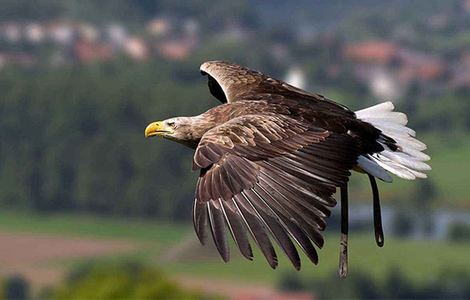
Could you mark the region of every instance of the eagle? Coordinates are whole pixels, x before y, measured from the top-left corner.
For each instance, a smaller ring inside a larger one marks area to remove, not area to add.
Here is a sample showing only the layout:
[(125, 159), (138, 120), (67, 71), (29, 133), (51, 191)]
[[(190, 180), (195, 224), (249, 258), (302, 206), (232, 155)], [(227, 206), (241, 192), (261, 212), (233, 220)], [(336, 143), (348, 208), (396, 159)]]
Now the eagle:
[(225, 263), (230, 260), (227, 232), (231, 235), (242, 256), (252, 261), (253, 253), (250, 242), (257, 245), (271, 267), (276, 268), (278, 261), (273, 242), (277, 243), (296, 269), (300, 271), (301, 263), (298, 249), (302, 250), (311, 262), (318, 264), (318, 250), (324, 245), (323, 231), (332, 208), (337, 204), (334, 195), (339, 188), (341, 208), (341, 225), (339, 267), (339, 277), (345, 277), (348, 272), (348, 180), (353, 170), (368, 177), (372, 192), (373, 214), (376, 244), (381, 248), (384, 243), (379, 195), (376, 178), (387, 183), (392, 181), (390, 173), (407, 180), (426, 177), (425, 172), (432, 168), (425, 162), (431, 158), (423, 152), (427, 146), (415, 138), (415, 131), (407, 127), (407, 115), (395, 111), (392, 102), (386, 102), (354, 112), (322, 95), (305, 91), (264, 74), (233, 63), (222, 61), (209, 61), (202, 64), (199, 72), (207, 77), (210, 93), (222, 103), (199, 115), (188, 117), (177, 117), (150, 123), (145, 129), (145, 137), (160, 137), (178, 142), (195, 150), (191, 169), (199, 172), (193, 205), (193, 223), (196, 234), (201, 243), (205, 245), (209, 231), (217, 249)]

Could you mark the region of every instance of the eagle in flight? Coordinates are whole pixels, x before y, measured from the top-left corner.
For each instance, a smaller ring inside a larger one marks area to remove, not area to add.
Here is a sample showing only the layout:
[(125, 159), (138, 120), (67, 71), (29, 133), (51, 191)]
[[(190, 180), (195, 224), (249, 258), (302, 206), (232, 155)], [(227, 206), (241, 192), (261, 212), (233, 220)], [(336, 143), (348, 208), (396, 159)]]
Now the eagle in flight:
[(225, 232), (230, 232), (241, 254), (252, 261), (253, 255), (249, 237), (255, 242), (272, 268), (277, 267), (278, 261), (272, 241), (276, 242), (298, 271), (301, 264), (297, 248), (301, 249), (315, 265), (319, 262), (316, 248), (322, 248), (324, 241), (322, 233), (326, 225), (326, 219), (337, 202), (333, 196), (340, 189), (341, 215), (341, 225), (339, 275), (344, 278), (347, 273), (348, 197), (348, 180), (352, 170), (368, 175), (372, 191), (375, 236), (377, 245), (382, 247), (384, 242), (378, 190), (375, 178), (388, 182), (393, 181), (389, 173), (408, 180), (427, 177), (425, 172), (431, 169), (425, 162), (431, 158), (423, 152), (427, 146), (414, 138), (416, 132), (406, 126), (407, 118), (405, 114), (395, 111), (392, 102), (386, 102), (355, 112), (319, 94), (310, 93), (256, 71), (232, 63), (221, 61), (212, 61), (201, 64), (200, 73), (207, 76), (209, 90), (222, 104), (194, 117), (177, 117), (150, 123), (145, 130), (145, 137), (158, 136), (178, 142), (194, 149), (193, 170), (199, 170), (193, 207), (193, 224), (198, 237), (203, 245), (210, 231), (217, 249), (224, 261), (229, 261), (229, 246)]

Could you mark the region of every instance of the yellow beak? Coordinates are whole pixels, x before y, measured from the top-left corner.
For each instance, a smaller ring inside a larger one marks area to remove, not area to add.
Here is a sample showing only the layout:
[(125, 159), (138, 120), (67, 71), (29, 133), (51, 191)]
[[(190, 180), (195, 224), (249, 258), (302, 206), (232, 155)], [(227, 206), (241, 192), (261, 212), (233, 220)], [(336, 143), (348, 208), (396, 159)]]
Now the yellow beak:
[(146, 127), (145, 132), (145, 136), (146, 138), (156, 136), (162, 136), (164, 132), (165, 133), (169, 132), (169, 131), (165, 129), (165, 125), (163, 121), (158, 121), (160, 122), (155, 122), (151, 123)]

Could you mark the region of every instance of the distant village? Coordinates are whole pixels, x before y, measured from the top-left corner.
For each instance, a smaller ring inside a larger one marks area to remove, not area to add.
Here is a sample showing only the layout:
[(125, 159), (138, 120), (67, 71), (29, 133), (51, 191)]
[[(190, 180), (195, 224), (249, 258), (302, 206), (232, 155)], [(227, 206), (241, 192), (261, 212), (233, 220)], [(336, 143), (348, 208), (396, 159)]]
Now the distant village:
[[(151, 19), (140, 32), (134, 32), (122, 25), (115, 23), (99, 26), (84, 22), (61, 20), (50, 21), (42, 23), (36, 22), (10, 22), (0, 23), (0, 70), (7, 65), (14, 65), (26, 67), (40, 63), (55, 66), (78, 63), (83, 64), (108, 61), (125, 56), (137, 62), (143, 62), (153, 57), (176, 61), (185, 59), (203, 44), (198, 22), (192, 19), (178, 20), (165, 17)], [(413, 84), (425, 84), (433, 89), (470, 87), (470, 50), (462, 51), (457, 60), (451, 63), (436, 55), (407, 48), (393, 41), (377, 39), (345, 43), (338, 43), (332, 46), (341, 48), (334, 51), (339, 56), (329, 63), (324, 75), (332, 79), (342, 72), (345, 64), (352, 66), (352, 76), (366, 85), (375, 97), (383, 99), (400, 99)], [(220, 29), (220, 37), (243, 40), (253, 38), (249, 30), (234, 22)], [(285, 80), (300, 87), (306, 87), (309, 83), (300, 63), (286, 72)], [(273, 46), (271, 52), (272, 56), (281, 59), (288, 56), (288, 46), (280, 50)], [(430, 26), (440, 26), (447, 21), (438, 15), (430, 19)], [(325, 43), (320, 39), (317, 43)]]
[[(154, 54), (158, 54), (168, 59), (175, 60), (184, 59), (198, 43), (198, 26), (196, 22), (190, 20), (179, 25), (183, 28), (175, 28), (175, 23), (165, 18), (156, 18), (148, 23), (144, 32), (137, 34), (131, 33), (125, 26), (118, 24), (110, 24), (99, 27), (91, 24), (71, 21), (54, 21), (43, 23), (11, 22), (0, 24), (0, 43), (9, 46), (17, 46), (24, 45), (27, 50), (5, 51), (0, 52), (0, 66), (7, 64), (16, 64), (25, 66), (36, 63), (39, 58), (34, 51), (28, 51), (29, 47), (49, 45), (56, 48), (47, 60), (54, 65), (70, 62), (84, 63), (111, 60), (122, 54), (126, 55), (137, 61), (144, 61)], [(175, 31), (178, 31), (178, 38), (173, 38)]]

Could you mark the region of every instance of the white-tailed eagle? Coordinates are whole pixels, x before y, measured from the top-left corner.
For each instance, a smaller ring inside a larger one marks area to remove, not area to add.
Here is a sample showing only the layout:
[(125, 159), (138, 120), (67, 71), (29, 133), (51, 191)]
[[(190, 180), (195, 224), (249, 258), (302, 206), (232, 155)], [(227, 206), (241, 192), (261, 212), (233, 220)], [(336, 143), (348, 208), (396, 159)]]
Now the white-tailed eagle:
[(191, 117), (177, 117), (149, 124), (145, 131), (145, 137), (158, 136), (176, 141), (194, 149), (193, 170), (200, 170), (193, 207), (193, 220), (196, 233), (203, 245), (210, 230), (217, 249), (225, 262), (229, 260), (229, 249), (226, 232), (230, 232), (242, 255), (251, 260), (253, 256), (249, 235), (274, 269), (279, 264), (271, 241), (277, 242), (296, 269), (300, 269), (300, 260), (297, 248), (301, 249), (314, 264), (319, 263), (316, 248), (322, 248), (324, 241), (321, 232), (325, 229), (326, 219), (337, 202), (332, 195), (340, 189), (341, 210), (340, 277), (347, 275), (347, 236), (348, 232), (347, 183), (352, 169), (367, 175), (372, 188), (375, 235), (377, 244), (382, 247), (384, 241), (381, 220), (379, 196), (375, 178), (388, 182), (392, 182), (391, 173), (405, 179), (425, 178), (430, 167), (424, 162), (431, 158), (422, 152), (427, 146), (414, 138), (415, 132), (406, 126), (408, 118), (403, 113), (395, 112), (392, 102), (383, 103), (355, 112), (321, 95), (301, 90), (284, 82), (235, 64), (221, 61), (212, 61), (201, 64), (201, 74), (208, 76), (208, 84), (211, 94), (223, 103), (199, 115)]

